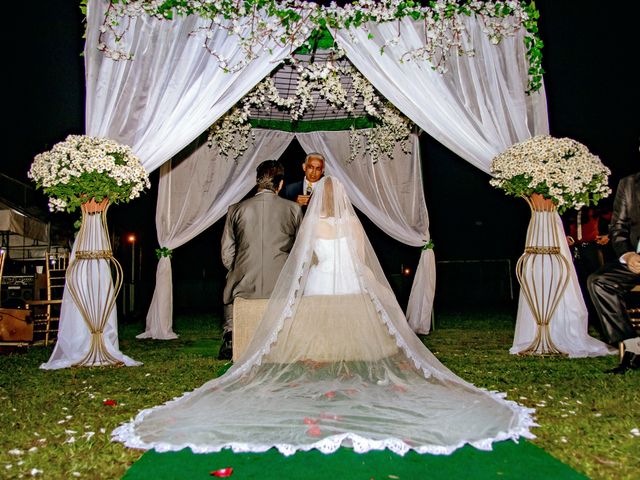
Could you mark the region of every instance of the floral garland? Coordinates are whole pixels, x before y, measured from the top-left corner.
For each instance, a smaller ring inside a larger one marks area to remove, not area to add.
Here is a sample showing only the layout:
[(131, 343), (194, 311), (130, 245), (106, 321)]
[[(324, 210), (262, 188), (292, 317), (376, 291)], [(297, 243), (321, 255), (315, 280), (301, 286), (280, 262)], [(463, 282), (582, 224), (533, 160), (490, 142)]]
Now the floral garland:
[(49, 207), (51, 211), (72, 211), (92, 198), (99, 202), (107, 197), (111, 203), (127, 202), (138, 197), (145, 188), (151, 188), (147, 173), (129, 147), (109, 139), (79, 135), (69, 135), (65, 140), (56, 144), (49, 151), (36, 155), (27, 175), (49, 196)]
[[(543, 69), (541, 63), (542, 42), (539, 37), (537, 23), (539, 15), (534, 2), (522, 3), (518, 1), (436, 0), (423, 7), (418, 1), (394, 0), (358, 0), (341, 7), (332, 2), (328, 7), (307, 1), (293, 0), (110, 0), (100, 32), (98, 47), (105, 55), (115, 60), (132, 59), (131, 53), (119, 47), (128, 30), (131, 20), (143, 14), (168, 21), (175, 16), (197, 15), (209, 22), (191, 34), (202, 36), (205, 48), (218, 60), (220, 67), (228, 71), (238, 71), (261, 52), (268, 50), (270, 44), (289, 45), (291, 54), (306, 41), (317, 37), (323, 29), (335, 30), (366, 26), (367, 22), (397, 22), (406, 17), (424, 22), (426, 33), (423, 47), (406, 53), (404, 57), (430, 61), (437, 71), (446, 71), (447, 58), (452, 50), (461, 55), (474, 55), (473, 49), (464, 50), (462, 40), (469, 37), (463, 18), (474, 15), (482, 19), (485, 33), (493, 43), (499, 43), (504, 37), (513, 36), (521, 27), (526, 31), (525, 40), (530, 67), (527, 92), (537, 91), (541, 86)], [(241, 62), (231, 65), (228, 59), (212, 48), (210, 43), (214, 30), (223, 29), (238, 38), (246, 57)], [(399, 40), (395, 38), (387, 41), (381, 50)]]
[[(333, 59), (325, 63), (297, 64), (299, 80), (293, 95), (287, 98), (281, 97), (271, 77), (266, 78), (241, 100), (238, 105), (209, 128), (208, 143), (210, 148), (217, 147), (220, 154), (235, 160), (249, 148), (249, 138), (254, 139), (250, 121), (251, 109), (268, 112), (274, 107), (290, 111), (292, 122), (301, 119), (305, 112), (313, 107), (313, 95), (314, 91), (335, 109), (343, 111), (349, 114), (353, 112), (358, 101), (361, 100), (366, 114), (379, 123), (364, 134), (366, 141), (364, 143), (358, 129), (352, 128), (350, 138), (351, 150), (350, 163), (359, 155), (368, 154), (374, 163), (384, 156), (391, 158), (396, 145), (401, 143), (404, 153), (408, 152), (408, 141), (411, 131), (412, 123), (389, 102), (380, 97), (371, 84), (350, 64), (337, 62), (341, 57), (341, 52), (335, 52)], [(351, 77), (353, 89), (351, 97), (340, 81), (342, 75)]]
[(596, 155), (589, 152), (586, 146), (570, 138), (555, 138), (548, 135), (541, 135), (511, 146), (492, 160), (491, 172), (494, 177), (490, 182), (491, 185), (504, 190), (508, 195), (529, 196), (534, 193), (542, 194), (546, 198), (552, 199), (561, 213), (570, 208), (580, 209), (585, 206), (597, 204), (599, 200), (608, 196), (612, 192), (608, 185), (608, 177), (611, 172)]

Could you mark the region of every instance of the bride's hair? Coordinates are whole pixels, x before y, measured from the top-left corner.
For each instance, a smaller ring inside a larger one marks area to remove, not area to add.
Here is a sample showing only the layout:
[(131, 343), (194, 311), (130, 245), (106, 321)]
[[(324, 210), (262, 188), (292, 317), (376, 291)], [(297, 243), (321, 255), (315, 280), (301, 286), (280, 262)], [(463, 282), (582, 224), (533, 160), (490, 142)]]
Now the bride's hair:
[(324, 183), (323, 196), (321, 200), (322, 202), (320, 213), (320, 217), (334, 217), (335, 215), (334, 195), (332, 179), (331, 177), (324, 178)]

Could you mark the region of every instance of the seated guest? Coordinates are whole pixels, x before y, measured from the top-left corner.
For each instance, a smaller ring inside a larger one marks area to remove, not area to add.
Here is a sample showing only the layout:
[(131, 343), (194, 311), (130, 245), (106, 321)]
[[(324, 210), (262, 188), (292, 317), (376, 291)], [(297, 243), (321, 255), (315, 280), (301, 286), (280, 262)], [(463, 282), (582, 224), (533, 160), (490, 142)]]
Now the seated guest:
[(619, 183), (614, 202), (610, 227), (610, 237), (612, 248), (618, 257), (618, 261), (606, 264), (599, 270), (588, 278), (588, 289), (602, 326), (605, 341), (616, 346), (621, 341), (624, 354), (620, 364), (609, 373), (624, 373), (628, 370), (640, 368), (640, 338), (632, 325), (626, 308), (625, 295), (636, 285), (640, 284), (640, 172), (621, 179)]

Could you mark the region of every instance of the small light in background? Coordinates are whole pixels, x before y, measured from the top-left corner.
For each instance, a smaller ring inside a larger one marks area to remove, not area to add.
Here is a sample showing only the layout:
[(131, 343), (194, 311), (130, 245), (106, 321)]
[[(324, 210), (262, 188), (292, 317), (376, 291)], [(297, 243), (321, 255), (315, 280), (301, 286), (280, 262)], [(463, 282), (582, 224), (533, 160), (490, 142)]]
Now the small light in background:
[(406, 276), (410, 276), (412, 272), (411, 268), (407, 267), (403, 267), (402, 272), (403, 275)]
[(135, 243), (136, 239), (136, 235), (134, 234), (129, 234), (127, 237), (127, 241), (130, 243)]

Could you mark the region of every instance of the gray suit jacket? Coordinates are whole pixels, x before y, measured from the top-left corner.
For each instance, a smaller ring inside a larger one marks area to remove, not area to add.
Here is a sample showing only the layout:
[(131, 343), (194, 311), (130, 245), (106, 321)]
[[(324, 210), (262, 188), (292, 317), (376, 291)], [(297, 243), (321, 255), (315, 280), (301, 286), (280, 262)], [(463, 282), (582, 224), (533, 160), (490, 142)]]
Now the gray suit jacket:
[(612, 246), (617, 256), (621, 256), (625, 253), (632, 251), (635, 252), (640, 238), (640, 172), (626, 177), (620, 180), (614, 201), (611, 221), (610, 226), (610, 237)]
[(223, 295), (224, 304), (231, 304), (236, 296), (246, 298), (269, 298), (282, 268), (294, 243), (295, 238), (302, 219), (302, 212), (300, 206), (294, 202), (282, 198), (270, 191), (264, 191), (251, 198), (229, 207), (222, 238), (222, 261), (228, 271), (226, 284)]

